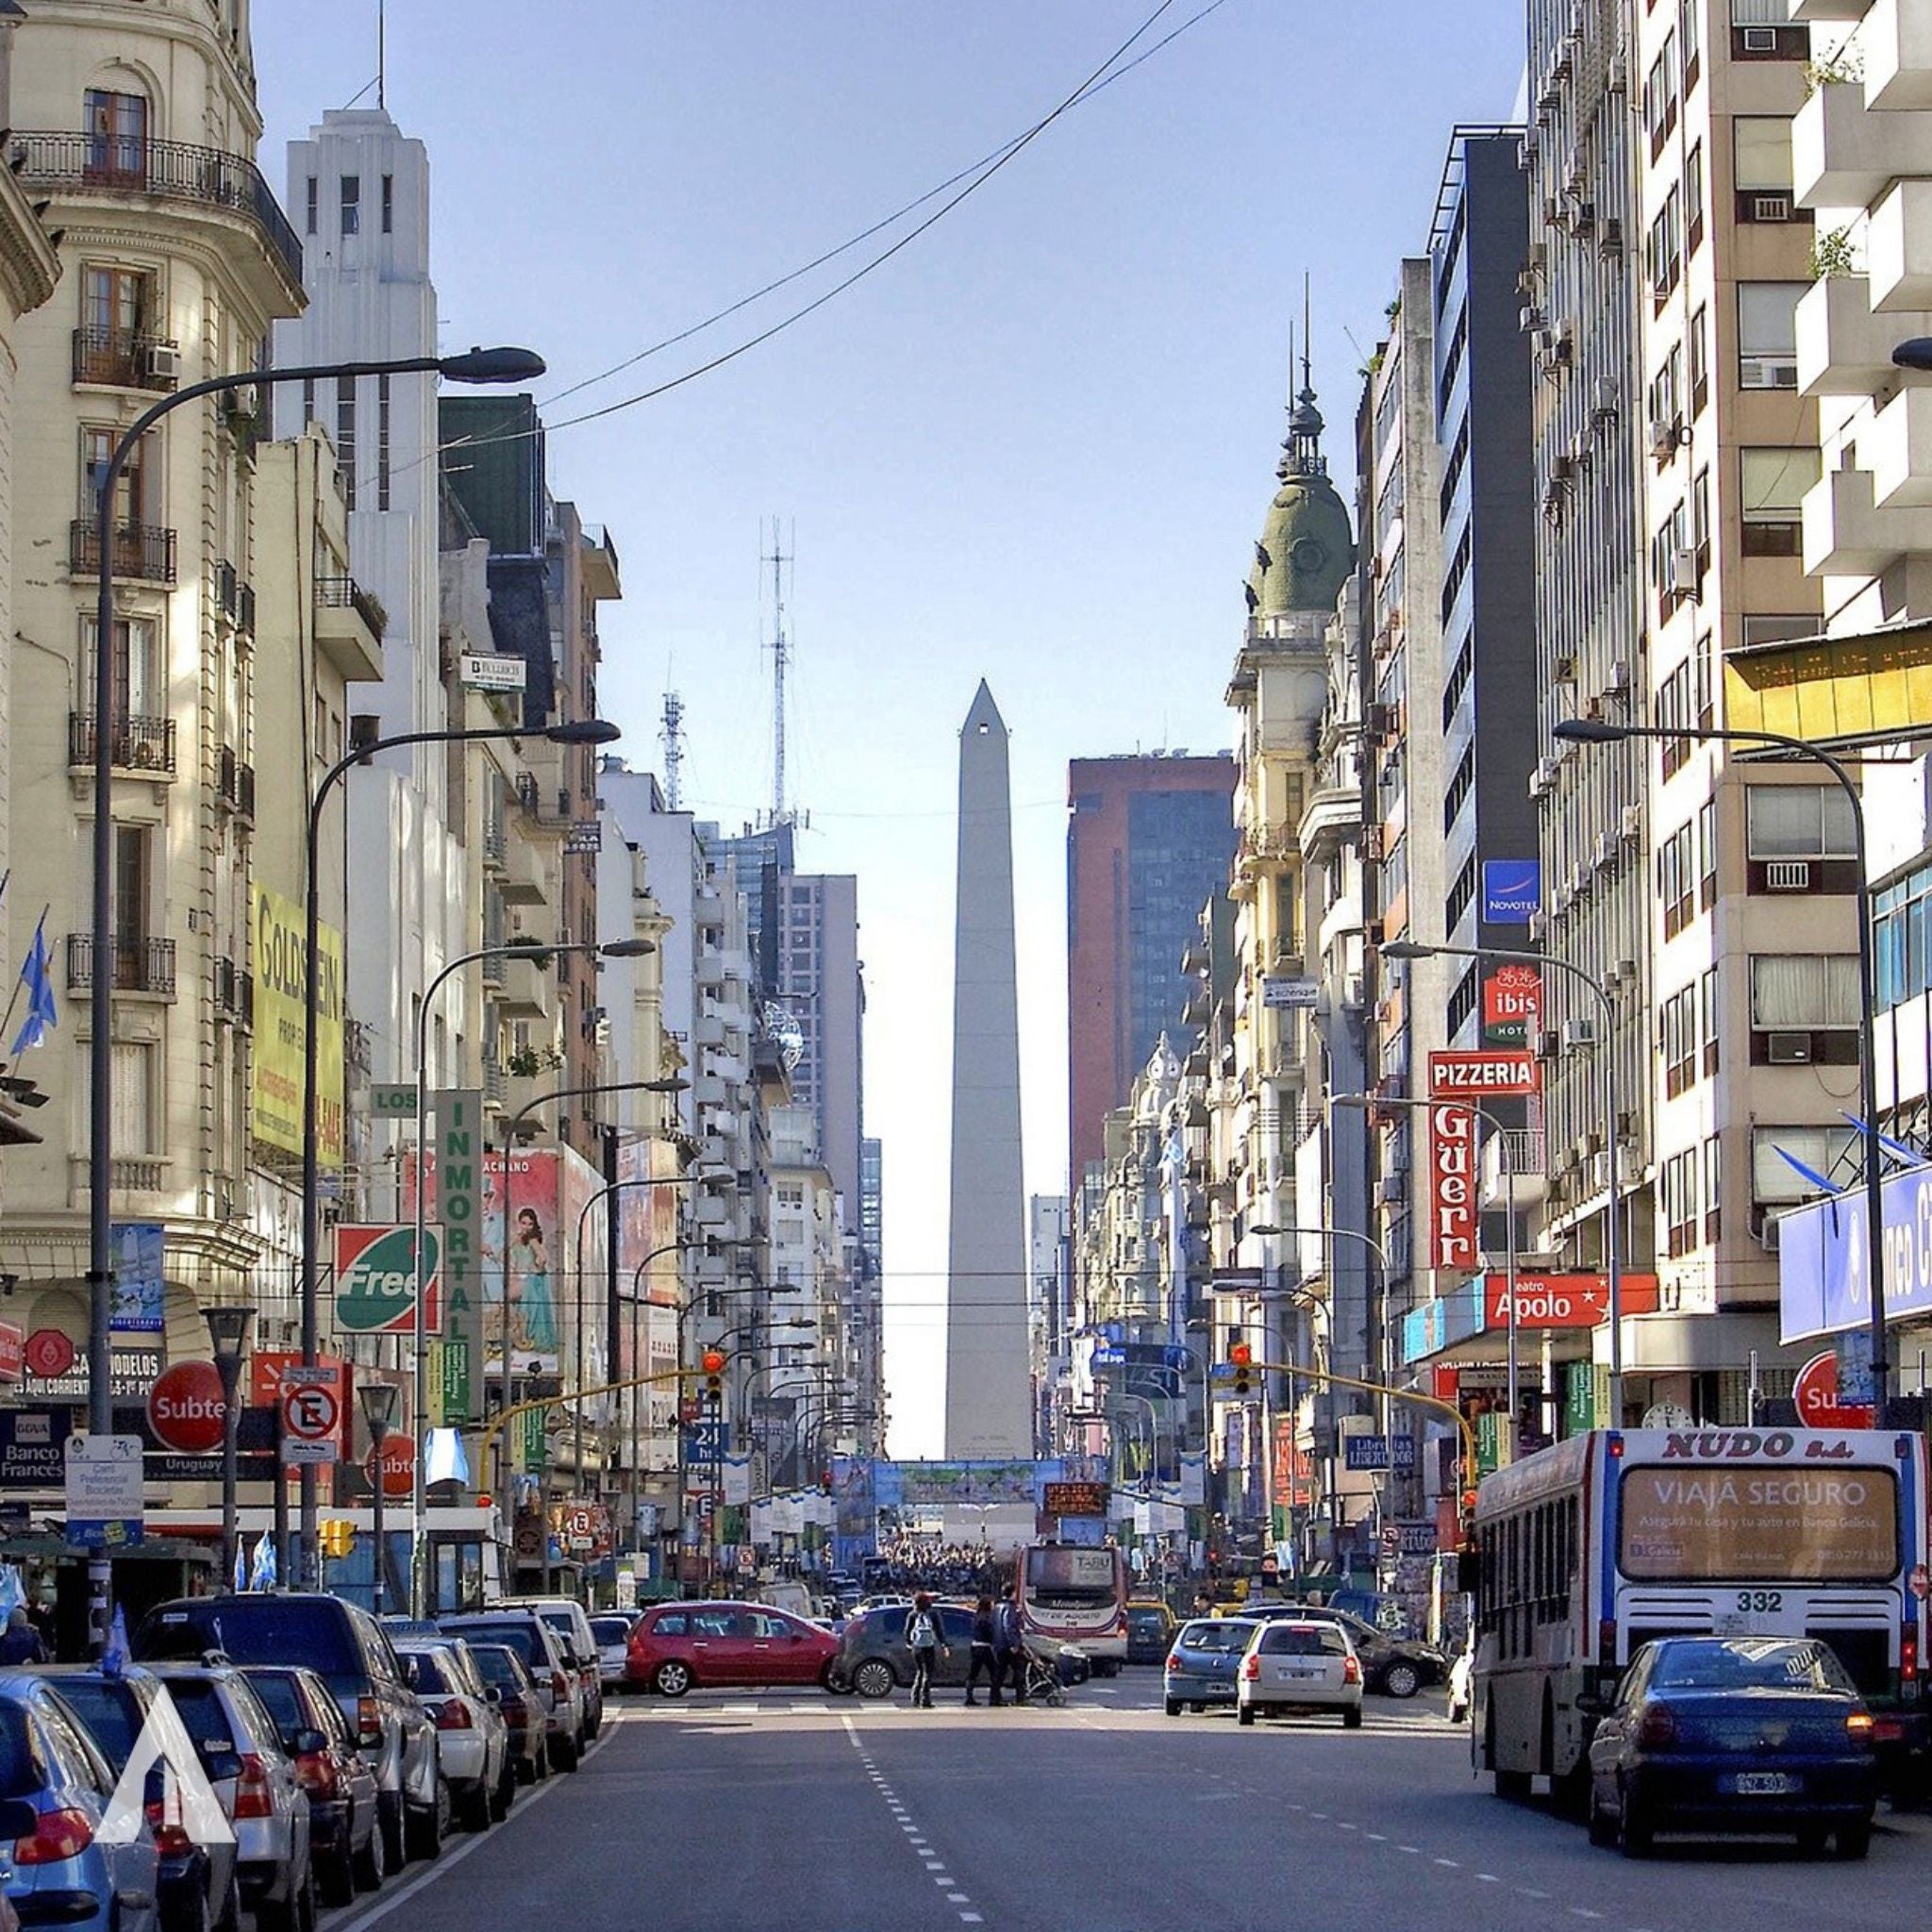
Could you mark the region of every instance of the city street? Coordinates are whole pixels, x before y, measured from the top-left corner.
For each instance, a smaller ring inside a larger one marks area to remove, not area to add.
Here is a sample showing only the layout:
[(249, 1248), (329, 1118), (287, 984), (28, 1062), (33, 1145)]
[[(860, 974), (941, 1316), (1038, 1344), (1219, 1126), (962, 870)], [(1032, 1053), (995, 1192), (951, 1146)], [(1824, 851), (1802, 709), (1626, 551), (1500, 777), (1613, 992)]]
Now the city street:
[(572, 1932), (784, 1924), (800, 1932), (918, 1932), (974, 1924), (993, 1932), (1229, 1932), (1305, 1922), (1345, 1932), (1455, 1922), (1535, 1932), (1574, 1922), (1628, 1932), (1747, 1932), (1788, 1922), (1888, 1932), (1917, 1910), (1932, 1863), (1932, 1829), (1883, 1814), (1868, 1865), (1803, 1860), (1784, 1845), (1674, 1845), (1641, 1864), (1588, 1847), (1580, 1826), (1497, 1801), (1469, 1774), (1466, 1736), (1440, 1718), (1440, 1702), (1371, 1700), (1366, 1729), (1348, 1735), (1327, 1721), (1238, 1729), (1230, 1714), (1168, 1720), (1158, 1704), (1158, 1673), (1141, 1669), (1116, 1683), (1081, 1687), (1063, 1709), (934, 1709), (772, 1692), (629, 1702), (576, 1777), (556, 1781), (484, 1840), (458, 1840), (444, 1860), (368, 1906), (330, 1914), (326, 1932), (391, 1924), (429, 1932), (568, 1922)]

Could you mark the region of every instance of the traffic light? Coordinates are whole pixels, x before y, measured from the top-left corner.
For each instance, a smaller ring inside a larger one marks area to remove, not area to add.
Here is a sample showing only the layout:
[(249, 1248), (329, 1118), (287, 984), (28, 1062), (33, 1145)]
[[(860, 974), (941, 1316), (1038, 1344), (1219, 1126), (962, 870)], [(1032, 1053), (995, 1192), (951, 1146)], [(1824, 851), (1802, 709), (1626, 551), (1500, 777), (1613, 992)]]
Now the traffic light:
[(722, 1379), (726, 1358), (723, 1351), (715, 1348), (707, 1348), (701, 1356), (701, 1367), (705, 1377), (704, 1395), (707, 1402), (714, 1407), (722, 1406), (723, 1384)]
[(331, 1558), (340, 1559), (347, 1557), (352, 1552), (355, 1540), (354, 1524), (346, 1519), (325, 1519), (319, 1524), (319, 1539), (323, 1554)]
[(1237, 1342), (1230, 1346), (1228, 1353), (1233, 1371), (1233, 1389), (1236, 1399), (1241, 1400), (1248, 1398), (1252, 1391), (1252, 1346), (1245, 1342)]

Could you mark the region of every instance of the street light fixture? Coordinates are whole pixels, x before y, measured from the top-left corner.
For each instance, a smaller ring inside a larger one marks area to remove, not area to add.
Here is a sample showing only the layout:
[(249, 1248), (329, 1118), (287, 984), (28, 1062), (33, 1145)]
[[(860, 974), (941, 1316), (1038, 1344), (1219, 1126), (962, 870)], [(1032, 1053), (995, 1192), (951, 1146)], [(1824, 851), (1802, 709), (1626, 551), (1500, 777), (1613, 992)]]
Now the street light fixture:
[(1896, 344), (1891, 353), (1891, 359), (1894, 365), (1905, 369), (1921, 372), (1932, 371), (1932, 338), (1920, 337), (1907, 340)]
[(373, 1608), (377, 1618), (383, 1614), (385, 1602), (385, 1485), (383, 1451), (401, 1392), (397, 1385), (371, 1377), (360, 1381), (358, 1398), (372, 1441), (374, 1562)]
[(1559, 957), (1532, 950), (1485, 946), (1474, 947), (1397, 940), (1385, 942), (1380, 950), (1384, 958), (1408, 960), (1439, 957), (1507, 961), (1549, 968), (1564, 974), (1589, 990), (1597, 1000), (1604, 1021), (1600, 1068), (1607, 1187), (1604, 1243), (1609, 1324), (1608, 1426), (1622, 1427), (1624, 1391), (1623, 1351), (1622, 1243), (1619, 1229), (1621, 1191), (1618, 1091), (1614, 1050), (1615, 1007), (1606, 987), (1586, 970)]
[[(1825, 768), (1849, 801), (1854, 829), (1859, 990), (1862, 1129), (1870, 1292), (1869, 1322), (1875, 1420), (1882, 1425), (1890, 1385), (1884, 1273), (1883, 1141), (1878, 1117), (1875, 1034), (1875, 977), (1866, 826), (1861, 793), (1846, 766), (1825, 747), (1804, 739), (1772, 731), (1714, 728), (1668, 728), (1572, 719), (1554, 723), (1551, 733), (1558, 740), (1586, 743), (1613, 743), (1634, 739), (1674, 739), (1754, 745), (1801, 758)], [(1893, 351), (1893, 361), (1903, 367), (1932, 370), (1932, 337), (1901, 342)]]
[(205, 1308), (202, 1313), (209, 1334), (212, 1354), (221, 1383), (224, 1405), (223, 1440), (223, 1515), (221, 1588), (227, 1588), (234, 1573), (237, 1551), (238, 1426), (238, 1389), (241, 1365), (256, 1311), (247, 1305), (228, 1304)]
[[(542, 358), (528, 349), (501, 347), (455, 355), (344, 362), (277, 370), (253, 370), (208, 378), (175, 390), (145, 408), (121, 435), (99, 473), (95, 504), (98, 573), (93, 675), (92, 864), (89, 1190), (89, 1430), (103, 1437), (112, 1431), (111, 1343), (112, 1265), (111, 1240), (112, 1098), (112, 995), (115, 976), (113, 764), (115, 695), (113, 506), (119, 476), (145, 433), (172, 410), (211, 395), (302, 381), (434, 372), (458, 382), (491, 384), (532, 380), (546, 368)], [(109, 1641), (111, 1566), (104, 1554), (88, 1561), (91, 1645), (97, 1654)], [(302, 1491), (310, 1514), (304, 1525), (312, 1535), (313, 1472), (305, 1466)], [(305, 1346), (305, 1362), (313, 1364), (314, 1350)], [(313, 991), (312, 941), (308, 977)], [(311, 1258), (305, 1249), (305, 1278)]]

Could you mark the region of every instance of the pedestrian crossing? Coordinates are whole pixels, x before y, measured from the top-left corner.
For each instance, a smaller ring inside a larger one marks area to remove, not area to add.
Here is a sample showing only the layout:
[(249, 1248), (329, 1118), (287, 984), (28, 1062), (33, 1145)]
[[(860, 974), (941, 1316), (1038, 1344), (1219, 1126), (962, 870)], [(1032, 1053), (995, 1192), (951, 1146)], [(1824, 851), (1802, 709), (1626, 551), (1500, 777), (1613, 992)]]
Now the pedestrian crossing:
[[(629, 1707), (646, 1721), (690, 1724), (804, 1717), (833, 1718), (849, 1715), (857, 1719), (910, 1717), (914, 1708), (904, 1695), (876, 1701), (842, 1697), (771, 1696), (720, 1700), (701, 1694), (682, 1699), (648, 1698)], [(1379, 1735), (1468, 1739), (1467, 1725), (1450, 1724), (1441, 1712), (1422, 1704), (1412, 1707), (1372, 1703), (1361, 1730), (1344, 1733), (1335, 1722), (1306, 1718), (1272, 1718), (1258, 1727), (1317, 1736), (1333, 1735), (1359, 1740)], [(1180, 1732), (1235, 1728), (1231, 1707), (1167, 1719), (1158, 1704), (1123, 1696), (1118, 1688), (1094, 1684), (1072, 1690), (1058, 1714), (1130, 1720)], [(958, 1697), (936, 1701), (935, 1710), (965, 1709)]]

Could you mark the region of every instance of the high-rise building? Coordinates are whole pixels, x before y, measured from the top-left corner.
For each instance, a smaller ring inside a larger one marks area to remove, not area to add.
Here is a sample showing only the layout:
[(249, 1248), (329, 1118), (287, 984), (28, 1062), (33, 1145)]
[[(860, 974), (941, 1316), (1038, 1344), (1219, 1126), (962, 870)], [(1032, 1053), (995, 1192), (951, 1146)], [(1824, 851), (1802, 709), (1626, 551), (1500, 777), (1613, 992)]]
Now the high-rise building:
[(981, 681), (960, 734), (950, 1166), (946, 1420), (946, 1453), (952, 1457), (1027, 1457), (1033, 1446), (1028, 1356), (1025, 1210), (1022, 1165), (1017, 983), (1007, 728), (985, 681)]
[(1069, 1200), (1065, 1195), (1033, 1195), (1029, 1201), (1029, 1354), (1033, 1390), (1037, 1456), (1053, 1455), (1061, 1439), (1058, 1424), (1057, 1397), (1070, 1371), (1071, 1259)]
[(1230, 808), (1236, 775), (1232, 756), (1173, 753), (1075, 759), (1070, 763), (1067, 848), (1070, 1121), (1070, 1171), (1076, 1175), (1102, 1152), (1102, 1118), (1122, 1104), (1163, 1031), (1174, 1024), (1188, 989), (1181, 963), (1207, 895), (1224, 890), (1235, 840)]

